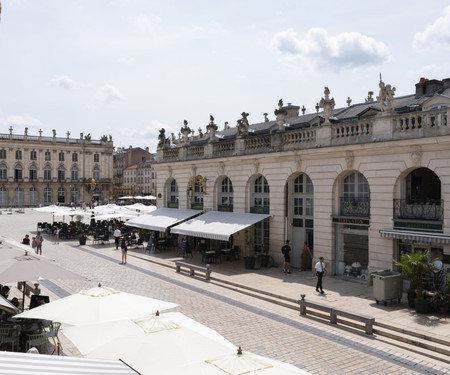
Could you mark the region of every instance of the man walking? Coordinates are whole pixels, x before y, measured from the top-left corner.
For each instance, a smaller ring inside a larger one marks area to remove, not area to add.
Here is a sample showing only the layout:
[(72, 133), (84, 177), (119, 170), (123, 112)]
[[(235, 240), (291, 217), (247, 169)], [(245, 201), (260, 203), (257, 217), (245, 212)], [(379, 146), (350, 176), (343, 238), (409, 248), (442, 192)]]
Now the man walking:
[(289, 274), (290, 274), (290, 268), (291, 252), (290, 241), (288, 240), (286, 240), (286, 242), (284, 246), (282, 247), (281, 251), (284, 256), (284, 265), (283, 272)]
[(36, 255), (37, 254), (42, 255), (42, 244), (44, 240), (41, 234), (41, 232), (37, 232), (37, 234), (35, 238), (37, 245)]
[(115, 239), (115, 243), (116, 249), (117, 251), (120, 243), (120, 240), (122, 235), (120, 230), (117, 225), (116, 228), (114, 231), (113, 235)]
[(316, 288), (316, 292), (319, 292), (319, 288), (321, 294), (325, 294), (324, 293), (322, 285), (322, 279), (325, 272), (329, 274), (328, 270), (326, 269), (324, 261), (324, 257), (320, 257), (319, 260), (320, 261), (316, 263), (313, 273), (313, 277), (317, 276), (318, 280), (317, 281)]

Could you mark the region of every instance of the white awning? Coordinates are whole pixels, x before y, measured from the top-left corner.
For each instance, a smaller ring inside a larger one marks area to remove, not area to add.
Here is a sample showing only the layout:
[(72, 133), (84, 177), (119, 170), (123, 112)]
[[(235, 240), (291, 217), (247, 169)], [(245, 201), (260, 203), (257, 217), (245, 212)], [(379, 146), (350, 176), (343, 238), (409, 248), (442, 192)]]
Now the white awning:
[(381, 237), (395, 239), (408, 240), (421, 243), (444, 244), (450, 244), (450, 234), (427, 232), (408, 231), (386, 228), (381, 228), (380, 233)]
[(246, 213), (228, 212), (210, 211), (179, 225), (172, 228), (170, 232), (191, 236), (225, 241), (229, 241), (230, 236), (250, 226), (271, 216), (267, 214), (258, 214)]
[(93, 359), (74, 357), (11, 352), (6, 352), (0, 351), (0, 374), (6, 374), (23, 375), (54, 374), (77, 375), (101, 375), (136, 375), (137, 373), (123, 362), (119, 360), (113, 360)]
[(203, 212), (199, 210), (182, 209), (166, 208), (160, 208), (153, 211), (132, 219), (125, 223), (125, 225), (133, 227), (151, 230), (160, 231), (164, 231), (168, 228)]
[(6, 312), (14, 314), (14, 315), (18, 313), (20, 311), (14, 305), (5, 298), (4, 297), (0, 295), (0, 310), (6, 311)]

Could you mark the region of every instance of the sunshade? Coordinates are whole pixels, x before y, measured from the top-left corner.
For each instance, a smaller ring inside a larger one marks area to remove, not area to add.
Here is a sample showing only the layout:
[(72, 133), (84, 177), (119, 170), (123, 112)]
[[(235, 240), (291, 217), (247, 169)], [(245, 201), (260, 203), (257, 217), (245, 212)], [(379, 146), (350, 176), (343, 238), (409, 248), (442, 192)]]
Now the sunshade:
[(206, 238), (224, 241), (228, 241), (231, 235), (271, 216), (267, 214), (240, 213), (234, 212), (229, 212), (209, 211), (188, 221), (175, 226), (171, 230), (171, 232), (190, 236)]
[(0, 374), (17, 375), (46, 375), (53, 374), (76, 375), (136, 375), (137, 373), (121, 361), (117, 360), (103, 360), (51, 355), (45, 355), (25, 353), (21, 353), (0, 351)]
[(163, 208), (159, 208), (159, 209), (145, 214), (133, 219), (129, 220), (125, 225), (134, 227), (139, 228), (158, 231), (164, 231), (168, 228), (174, 225), (190, 218), (201, 213), (201, 211), (197, 210), (183, 209)]
[(141, 203), (135, 203), (135, 204), (123, 206), (123, 207), (132, 211), (143, 212), (150, 212), (155, 210), (158, 208), (155, 206), (148, 206)]
[[(24, 282), (29, 281), (34, 281), (40, 279), (84, 279), (84, 277), (63, 268), (55, 264), (38, 257), (30, 255), (26, 251), (24, 255), (16, 256), (12, 258), (4, 260), (0, 262), (0, 283)], [(25, 288), (23, 288), (23, 302), (22, 309), (24, 308), (25, 296)]]
[(170, 309), (179, 306), (173, 303), (151, 298), (119, 291), (104, 286), (100, 286), (89, 290), (83, 290), (78, 293), (65, 297), (14, 316), (18, 318), (31, 318), (55, 321), (71, 325), (79, 325), (106, 322), (134, 317), (141, 317), (155, 312)]
[(235, 346), (215, 331), (197, 322), (178, 312), (150, 316), (140, 319), (129, 319), (101, 324), (70, 327), (64, 329), (64, 335), (71, 340), (84, 357), (110, 359), (120, 359), (139, 372), (147, 374), (159, 373), (163, 371), (174, 374), (181, 373), (168, 371), (194, 361), (199, 361), (205, 358), (212, 358), (236, 350)]
[(137, 216), (131, 211), (127, 211), (130, 213), (113, 213), (97, 215), (95, 216), (95, 220), (109, 220), (117, 218), (125, 219), (129, 219), (134, 218)]
[(2, 296), (0, 294), (0, 310), (2, 310), (12, 314), (15, 314), (19, 312), (19, 308), (18, 310), (15, 306)]
[(231, 375), (295, 375), (312, 375), (307, 372), (287, 363), (254, 354), (247, 352), (240, 354), (239, 351), (228, 351), (228, 353), (220, 355), (216, 357), (199, 361), (193, 361), (183, 366), (156, 374), (159, 375), (168, 375), (172, 373), (187, 375), (200, 375), (204, 374), (213, 375), (222, 375), (226, 374)]

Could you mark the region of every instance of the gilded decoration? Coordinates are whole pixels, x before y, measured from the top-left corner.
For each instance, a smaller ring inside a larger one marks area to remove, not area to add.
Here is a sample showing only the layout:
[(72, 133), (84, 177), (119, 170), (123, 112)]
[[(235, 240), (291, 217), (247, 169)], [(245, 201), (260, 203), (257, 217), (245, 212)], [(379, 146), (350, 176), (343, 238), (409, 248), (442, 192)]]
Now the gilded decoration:
[(191, 176), (188, 183), (188, 191), (193, 191), (196, 184), (202, 189), (203, 189), (203, 194), (207, 194), (206, 186), (207, 178), (200, 175), (196, 176)]

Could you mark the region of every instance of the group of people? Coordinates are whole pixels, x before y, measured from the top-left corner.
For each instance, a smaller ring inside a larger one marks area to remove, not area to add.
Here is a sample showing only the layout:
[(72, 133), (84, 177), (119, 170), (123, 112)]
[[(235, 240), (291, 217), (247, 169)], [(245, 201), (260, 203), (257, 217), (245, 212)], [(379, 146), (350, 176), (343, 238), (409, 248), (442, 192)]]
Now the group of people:
[[(41, 232), (37, 232), (37, 235), (34, 237), (32, 237), (31, 242), (28, 234), (26, 234), (22, 241), (22, 244), (29, 245), (31, 244), (31, 246), (33, 250), (36, 254), (42, 255), (42, 244), (44, 240), (42, 234), (41, 236)], [(58, 244), (59, 242), (59, 231), (58, 233)], [(55, 244), (56, 242), (56, 233), (55, 235)]]
[[(323, 289), (322, 280), (325, 273), (329, 274), (324, 262), (324, 257), (320, 257), (318, 262), (315, 265), (313, 271), (313, 277), (317, 277), (316, 292), (323, 294), (325, 293)], [(290, 274), (290, 265), (292, 258), (292, 250), (290, 246), (290, 241), (287, 239), (285, 245), (280, 249), (284, 257), (283, 272), (286, 274)], [(308, 252), (313, 260), (313, 256), (307, 242), (305, 241), (302, 251), (301, 260), (301, 271), (307, 270), (306, 269), (307, 258)]]

